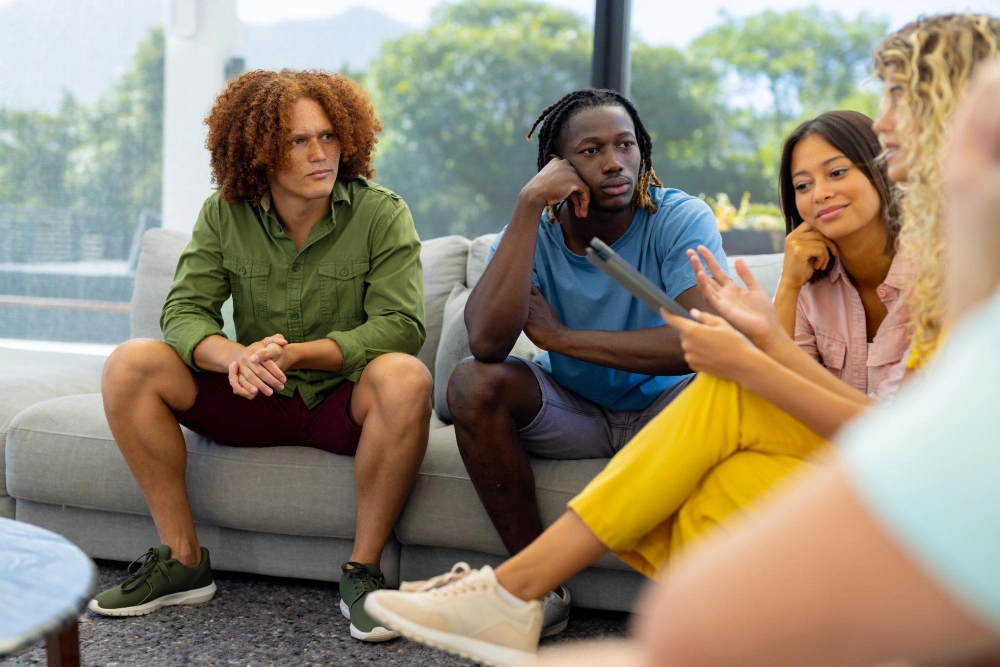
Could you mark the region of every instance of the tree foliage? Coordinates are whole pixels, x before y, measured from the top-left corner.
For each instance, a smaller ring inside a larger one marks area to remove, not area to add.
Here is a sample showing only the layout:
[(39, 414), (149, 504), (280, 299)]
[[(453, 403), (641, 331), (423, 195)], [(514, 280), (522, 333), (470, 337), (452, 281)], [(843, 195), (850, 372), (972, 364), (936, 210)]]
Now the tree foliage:
[(831, 109), (850, 109), (872, 114), (876, 105), (877, 94), (859, 88), (870, 72), (871, 52), (887, 33), (888, 23), (863, 13), (851, 21), (836, 12), (824, 12), (815, 7), (780, 12), (769, 10), (741, 19), (725, 16), (722, 24), (707, 31), (692, 43), (689, 52), (701, 62), (711, 63), (720, 81), (733, 82), (734, 92), (745, 99), (732, 107), (728, 125), (735, 138), (757, 154), (764, 173), (770, 182), (775, 182), (783, 137), (801, 121)]
[[(347, 72), (370, 90), (386, 130), (380, 141), (377, 165), (380, 182), (402, 195), (410, 205), (423, 239), (456, 232), (471, 236), (500, 229), (506, 223), (518, 192), (535, 172), (537, 144), (524, 141), (526, 132), (542, 110), (568, 92), (589, 85), (593, 28), (575, 13), (533, 0), (464, 0), (439, 4), (427, 29), (386, 40), (368, 70)], [(735, 202), (747, 191), (755, 201), (776, 201), (777, 166), (783, 137), (799, 120), (836, 107), (874, 113), (878, 96), (859, 87), (868, 74), (869, 54), (886, 32), (887, 24), (864, 15), (850, 21), (837, 13), (810, 8), (783, 12), (765, 11), (739, 20), (728, 16), (685, 49), (651, 46), (633, 37), (631, 97), (653, 139), (653, 165), (664, 184), (696, 194), (728, 193)], [(106, 233), (126, 243), (142, 209), (159, 210), (161, 200), (164, 37), (157, 27), (138, 46), (132, 66), (94, 105), (82, 106), (67, 94), (57, 114), (0, 110), (0, 202), (98, 211), (107, 222)]]
[(410, 205), (423, 237), (452, 233), (473, 235), (499, 229), (507, 220), (518, 191), (534, 173), (537, 145), (525, 142), (526, 132), (543, 109), (569, 91), (588, 85), (592, 37), (582, 19), (567, 11), (528, 1), (474, 0), (440, 6), (429, 29), (386, 42), (371, 67), (367, 81), (386, 129), (377, 164), (380, 181), (401, 194)]
[(92, 106), (79, 105), (67, 92), (57, 114), (0, 109), (0, 203), (67, 208), (100, 215), (112, 255), (122, 254), (143, 209), (159, 212), (161, 203), (164, 69), (164, 36), (161, 28), (154, 28), (138, 46), (132, 66), (113, 87)]

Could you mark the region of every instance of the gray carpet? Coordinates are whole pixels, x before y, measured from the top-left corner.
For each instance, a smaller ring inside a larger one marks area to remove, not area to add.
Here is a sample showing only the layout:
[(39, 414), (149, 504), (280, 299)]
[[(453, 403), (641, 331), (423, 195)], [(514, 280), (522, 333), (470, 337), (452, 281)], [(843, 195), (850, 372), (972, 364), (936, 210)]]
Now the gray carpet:
[[(335, 584), (219, 572), (215, 575), (218, 591), (216, 598), (204, 605), (165, 608), (141, 618), (105, 618), (85, 610), (80, 620), (81, 663), (88, 666), (119, 667), (134, 665), (237, 665), (246, 666), (285, 665), (474, 665), (401, 638), (381, 644), (367, 644), (350, 638), (348, 623), (341, 615)], [(542, 647), (579, 639), (624, 635), (629, 617), (625, 614), (574, 609), (567, 631), (543, 642)], [(98, 591), (120, 583), (125, 576), (125, 564), (98, 561)], [(14, 657), (0, 658), (2, 665), (46, 665), (45, 646), (41, 644)]]

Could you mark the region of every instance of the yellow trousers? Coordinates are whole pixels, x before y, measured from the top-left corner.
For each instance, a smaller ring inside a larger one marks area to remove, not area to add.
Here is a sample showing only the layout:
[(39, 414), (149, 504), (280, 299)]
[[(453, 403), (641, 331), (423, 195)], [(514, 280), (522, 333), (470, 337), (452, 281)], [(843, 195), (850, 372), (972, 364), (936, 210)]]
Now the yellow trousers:
[(734, 383), (701, 373), (672, 403), (631, 440), (569, 505), (608, 548), (644, 575), (653, 578), (670, 556), (753, 502), (818, 451), (829, 445), (819, 436), (780, 409)]

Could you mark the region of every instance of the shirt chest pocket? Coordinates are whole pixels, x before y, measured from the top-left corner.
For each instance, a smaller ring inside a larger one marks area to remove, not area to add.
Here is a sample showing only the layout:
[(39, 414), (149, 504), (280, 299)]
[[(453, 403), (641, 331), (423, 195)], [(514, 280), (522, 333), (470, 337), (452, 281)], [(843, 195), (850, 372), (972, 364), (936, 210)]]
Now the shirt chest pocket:
[(821, 363), (828, 369), (836, 375), (839, 376), (844, 367), (846, 359), (847, 347), (846, 342), (836, 338), (817, 332), (816, 335), (816, 343)]
[(223, 256), (223, 266), (227, 270), (233, 299), (235, 317), (246, 317), (254, 319), (266, 319), (268, 303), (268, 284), (270, 273), (270, 266), (268, 262), (243, 258)]
[(358, 259), (318, 264), (318, 271), (322, 296), (323, 314), (325, 319), (332, 322), (355, 322), (364, 319), (365, 280), (369, 271), (369, 263), (367, 259)]

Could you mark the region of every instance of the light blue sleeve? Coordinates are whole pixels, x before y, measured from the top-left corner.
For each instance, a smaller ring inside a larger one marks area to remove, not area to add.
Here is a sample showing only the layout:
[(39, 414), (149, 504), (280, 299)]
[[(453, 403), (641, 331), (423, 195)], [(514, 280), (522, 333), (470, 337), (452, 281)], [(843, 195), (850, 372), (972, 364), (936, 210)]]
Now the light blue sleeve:
[(660, 270), (663, 283), (669, 296), (674, 298), (697, 284), (686, 253), (687, 249), (696, 249), (698, 245), (703, 245), (709, 249), (723, 268), (728, 272), (728, 263), (722, 247), (722, 242), (715, 217), (710, 207), (701, 199), (692, 197), (674, 205), (669, 211), (667, 219), (659, 228), (663, 252)]
[[(494, 255), (507, 228), (506, 225), (494, 238), (489, 247), (485, 260), (485, 264), (489, 264)], [(532, 281), (536, 288), (541, 290), (541, 286), (537, 270), (534, 266), (533, 268), (532, 275)]]
[(892, 536), (956, 598), (996, 628), (1000, 628), (1000, 460), (1000, 391), (995, 379), (1000, 375), (1000, 351), (997, 334), (1000, 329), (1000, 293), (952, 331), (946, 345), (928, 373), (903, 389), (893, 404), (879, 408), (846, 429), (837, 439), (843, 446), (845, 467), (861, 499)]

